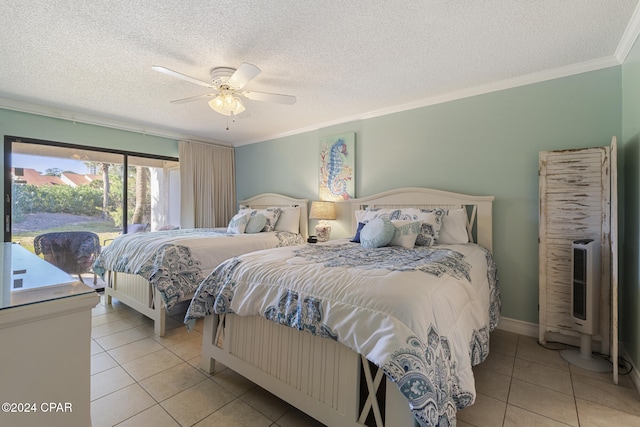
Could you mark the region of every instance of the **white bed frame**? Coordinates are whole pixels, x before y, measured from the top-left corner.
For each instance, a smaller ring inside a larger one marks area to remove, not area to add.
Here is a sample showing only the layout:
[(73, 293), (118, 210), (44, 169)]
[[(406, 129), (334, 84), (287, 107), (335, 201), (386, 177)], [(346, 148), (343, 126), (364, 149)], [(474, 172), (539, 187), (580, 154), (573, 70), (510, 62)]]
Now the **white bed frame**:
[[(416, 426), (416, 422), (397, 386), (387, 380), (383, 372), (354, 351), (332, 340), (320, 338), (267, 320), (258, 316), (243, 317), (228, 314), (207, 316), (204, 321), (201, 367), (208, 372), (214, 372), (216, 360), (230, 368), (314, 418), (329, 426), (353, 426), (372, 425), (378, 427)], [(402, 188), (350, 201), (352, 229), (356, 230), (355, 211), (367, 207), (390, 208), (406, 207), (429, 208), (440, 207), (452, 209), (466, 206), (469, 218), (468, 229), (470, 239), (492, 250), (492, 196), (472, 196), (423, 188)]]
[[(107, 285), (105, 289), (105, 298), (106, 304), (111, 304), (113, 297), (154, 321), (154, 333), (159, 336), (164, 336), (166, 327), (166, 307), (158, 291), (145, 279), (141, 276), (132, 274), (111, 271), (107, 271)], [(298, 199), (276, 193), (264, 193), (239, 202), (240, 205), (246, 205), (256, 209), (261, 209), (269, 207), (297, 207), (300, 211), (300, 233), (306, 241), (308, 234), (308, 199)]]

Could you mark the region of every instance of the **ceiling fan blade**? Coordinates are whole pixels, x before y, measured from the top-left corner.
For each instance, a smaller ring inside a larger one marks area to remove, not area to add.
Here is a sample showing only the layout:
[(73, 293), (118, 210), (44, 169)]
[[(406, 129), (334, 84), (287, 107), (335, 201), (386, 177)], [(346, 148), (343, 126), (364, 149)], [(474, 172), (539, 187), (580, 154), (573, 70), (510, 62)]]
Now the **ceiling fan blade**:
[(295, 104), (296, 100), (295, 96), (279, 94), (261, 92), (251, 91), (245, 91), (241, 94), (248, 99), (257, 101), (261, 101), (278, 103), (291, 105)]
[(151, 68), (156, 71), (163, 73), (170, 76), (174, 77), (194, 83), (203, 86), (210, 88), (214, 86), (210, 83), (206, 82), (189, 76), (169, 69), (161, 66), (154, 65)]
[(242, 63), (241, 65), (231, 76), (228, 81), (228, 85), (234, 88), (239, 89), (243, 87), (251, 80), (261, 73), (261, 69), (256, 66), (248, 63)]
[(186, 103), (202, 99), (213, 97), (214, 97), (219, 93), (215, 92), (217, 93), (212, 93), (194, 96), (186, 98), (179, 99), (171, 101), (170, 102), (175, 104)]

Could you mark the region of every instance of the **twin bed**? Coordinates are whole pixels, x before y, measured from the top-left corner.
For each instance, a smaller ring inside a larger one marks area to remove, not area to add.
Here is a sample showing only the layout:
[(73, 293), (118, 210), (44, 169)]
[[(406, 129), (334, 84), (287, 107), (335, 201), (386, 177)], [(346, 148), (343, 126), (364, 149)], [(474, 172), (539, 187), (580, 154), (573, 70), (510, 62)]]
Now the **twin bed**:
[[(492, 248), (492, 197), (477, 197), (420, 188), (406, 188), (341, 203), (343, 210), (347, 205), (354, 232), (361, 230), (360, 243), (346, 239), (253, 252), (228, 259), (203, 280), (195, 293), (184, 321), (189, 328), (197, 318), (204, 317), (202, 368), (212, 373), (218, 361), (328, 426), (372, 426), (455, 425), (456, 411), (474, 403), (475, 389), (472, 367), (486, 359), (489, 349), (489, 333), (498, 325), (500, 300)], [(395, 231), (391, 246), (372, 247), (371, 228), (392, 223)], [(372, 225), (362, 229), (359, 223)]]
[(240, 205), (258, 211), (280, 209), (280, 214), (271, 232), (227, 234), (227, 228), (173, 230), (121, 235), (102, 251), (94, 265), (94, 271), (104, 277), (107, 283), (105, 297), (108, 304), (115, 298), (153, 320), (155, 334), (162, 337), (165, 333), (166, 311), (178, 302), (190, 300), (201, 281), (218, 265), (228, 258), (253, 251), (289, 245), (299, 245), (305, 242), (308, 236), (308, 200), (295, 198), (273, 193), (265, 193), (240, 202)]

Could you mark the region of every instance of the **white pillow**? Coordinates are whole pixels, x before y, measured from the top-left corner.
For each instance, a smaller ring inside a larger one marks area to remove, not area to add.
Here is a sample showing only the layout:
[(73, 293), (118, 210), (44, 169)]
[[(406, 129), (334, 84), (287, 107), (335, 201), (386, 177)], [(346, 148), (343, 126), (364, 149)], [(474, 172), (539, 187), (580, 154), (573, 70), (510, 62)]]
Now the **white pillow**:
[(286, 207), (284, 208), (280, 208), (281, 212), (275, 226), (275, 231), (285, 231), (293, 233), (299, 233), (300, 223), (300, 209), (296, 207)]
[(250, 213), (245, 212), (240, 212), (234, 216), (228, 224), (227, 233), (232, 234), (240, 234), (244, 233), (246, 227), (249, 220)]
[(361, 218), (355, 217), (358, 218), (358, 222), (362, 222), (366, 224), (372, 220), (379, 217), (384, 217), (389, 218), (390, 209), (371, 208), (367, 208), (367, 209), (361, 212), (356, 212), (361, 214)]
[(449, 210), (447, 214), (443, 218), (442, 226), (440, 229), (439, 235), (436, 241), (443, 244), (465, 244), (469, 242), (469, 238), (467, 228), (468, 217), (465, 209), (456, 209), (454, 210)]
[(252, 234), (258, 233), (262, 231), (265, 226), (267, 222), (267, 218), (263, 215), (259, 213), (250, 216), (247, 224), (245, 229), (245, 233)]
[(391, 221), (395, 228), (394, 235), (388, 245), (391, 246), (399, 246), (410, 249), (414, 247), (417, 237), (421, 230), (421, 221), (401, 220), (393, 220)]
[(379, 217), (371, 220), (363, 227), (360, 233), (360, 243), (365, 248), (376, 248), (386, 246), (394, 236), (395, 228), (389, 219), (383, 217)]

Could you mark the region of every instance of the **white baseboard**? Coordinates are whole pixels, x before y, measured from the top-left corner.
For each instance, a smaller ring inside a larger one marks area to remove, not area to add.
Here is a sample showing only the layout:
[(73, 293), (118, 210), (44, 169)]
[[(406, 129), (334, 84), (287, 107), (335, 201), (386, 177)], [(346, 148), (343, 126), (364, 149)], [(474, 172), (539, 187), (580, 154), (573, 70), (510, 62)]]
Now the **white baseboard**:
[(501, 317), (498, 325), (498, 329), (518, 334), (538, 338), (538, 324), (532, 323), (504, 317)]

